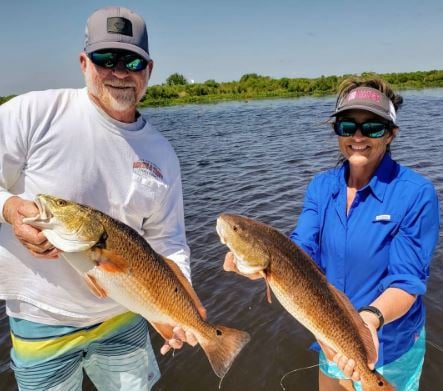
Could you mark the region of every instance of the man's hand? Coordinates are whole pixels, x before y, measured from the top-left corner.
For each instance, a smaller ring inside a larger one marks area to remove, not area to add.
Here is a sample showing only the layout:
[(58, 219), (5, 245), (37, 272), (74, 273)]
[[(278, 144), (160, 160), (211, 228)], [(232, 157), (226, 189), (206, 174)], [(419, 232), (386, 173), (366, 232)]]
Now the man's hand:
[(248, 274), (244, 274), (239, 271), (236, 265), (236, 263), (234, 255), (232, 252), (228, 252), (225, 257), (225, 259), (223, 267), (225, 271), (234, 272), (241, 275), (246, 277), (252, 280), (263, 278), (263, 275), (257, 272), (258, 273)]
[[(361, 380), (359, 372), (355, 370), (355, 361), (351, 358), (346, 357), (346, 356), (336, 352), (324, 342), (318, 341), (319, 344), (328, 360), (334, 362), (347, 378), (351, 379), (354, 381), (359, 381)], [(361, 312), (360, 315), (371, 333), (378, 357), (379, 342), (376, 329), (376, 326), (374, 326), (374, 319), (370, 317), (367, 317), (365, 312)], [(375, 368), (375, 364), (379, 358), (376, 358), (374, 362), (368, 363), (368, 367), (372, 370)]]
[(24, 200), (16, 195), (6, 200), (3, 209), (3, 216), (8, 223), (12, 225), (14, 233), (18, 240), (30, 251), (32, 255), (38, 258), (50, 258), (54, 259), (58, 257), (59, 250), (52, 246), (41, 231), (23, 222), (23, 217), (32, 217), (38, 214), (38, 209), (33, 201)]
[(183, 347), (183, 343), (185, 342), (193, 346), (197, 345), (198, 342), (194, 334), (188, 331), (185, 332), (180, 326), (175, 326), (173, 329), (173, 338), (167, 340), (161, 348), (160, 351), (161, 354), (164, 355), (171, 349), (179, 349)]

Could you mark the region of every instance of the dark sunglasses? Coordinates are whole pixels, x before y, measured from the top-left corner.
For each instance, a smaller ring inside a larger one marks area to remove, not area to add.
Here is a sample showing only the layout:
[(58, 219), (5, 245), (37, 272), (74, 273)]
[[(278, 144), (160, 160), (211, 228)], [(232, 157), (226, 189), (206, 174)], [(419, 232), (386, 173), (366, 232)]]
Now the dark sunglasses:
[(126, 69), (132, 72), (136, 72), (144, 70), (148, 66), (148, 61), (136, 54), (131, 52), (126, 51), (110, 50), (102, 50), (98, 51), (92, 52), (88, 55), (90, 59), (94, 64), (104, 68), (111, 69), (116, 67), (119, 61), (121, 61)]
[(364, 136), (371, 138), (380, 138), (384, 136), (387, 132), (391, 130), (393, 126), (391, 124), (383, 122), (376, 120), (372, 120), (366, 121), (362, 123), (358, 123), (352, 120), (346, 120), (338, 120), (332, 124), (335, 132), (339, 136), (344, 137), (348, 137), (354, 135), (359, 128), (361, 132)]

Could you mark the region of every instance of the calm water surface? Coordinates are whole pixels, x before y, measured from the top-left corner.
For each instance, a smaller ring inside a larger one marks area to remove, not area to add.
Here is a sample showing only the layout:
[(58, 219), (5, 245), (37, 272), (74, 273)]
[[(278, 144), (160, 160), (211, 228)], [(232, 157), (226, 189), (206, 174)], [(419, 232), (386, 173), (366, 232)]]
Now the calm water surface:
[[(314, 174), (335, 165), (338, 155), (335, 137), (329, 127), (323, 124), (334, 104), (334, 98), (304, 99), (294, 100), (275, 100), (229, 103), (150, 109), (143, 111), (154, 125), (172, 142), (180, 159), (182, 169), (187, 235), (192, 252), (193, 285), (208, 311), (209, 320), (249, 331), (252, 339), (239, 356), (223, 381), (221, 390), (230, 391), (250, 390), (281, 391), (280, 380), (286, 372), (317, 363), (316, 354), (308, 350), (313, 337), (274, 300), (272, 304), (266, 303), (264, 281), (250, 281), (235, 274), (222, 272), (222, 264), (226, 249), (219, 241), (215, 229), (216, 217), (223, 212), (244, 214), (270, 224), (288, 234), (297, 222), (306, 185)], [(396, 160), (417, 170), (430, 178), (437, 188), (440, 200), (443, 200), (443, 119), (442, 112), (443, 90), (404, 91), (405, 102), (399, 114), (400, 134), (394, 142), (393, 155)], [(218, 390), (218, 379), (213, 373), (201, 348), (186, 347), (172, 355), (158, 356), (162, 377), (155, 387), (156, 391)], [(443, 241), (440, 234), (440, 243), (433, 260), (426, 299), (428, 340), (443, 347)], [(443, 352), (428, 344), (421, 386), (421, 390), (431, 391), (443, 389)], [(16, 390), (9, 368), (9, 342), (7, 321), (3, 313), (0, 319), (0, 390)], [(289, 375), (283, 382), (287, 390), (317, 390), (317, 369), (310, 369)], [(153, 332), (153, 342), (156, 352), (161, 347), (161, 338)]]

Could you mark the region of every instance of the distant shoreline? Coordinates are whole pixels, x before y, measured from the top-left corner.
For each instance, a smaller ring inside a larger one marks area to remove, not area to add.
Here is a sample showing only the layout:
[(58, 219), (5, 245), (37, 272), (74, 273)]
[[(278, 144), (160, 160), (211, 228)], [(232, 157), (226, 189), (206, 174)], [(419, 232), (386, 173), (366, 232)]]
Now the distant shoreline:
[[(343, 79), (351, 76), (366, 77), (379, 77), (389, 82), (395, 90), (400, 90), (432, 88), (443, 88), (443, 70), (432, 70), (403, 73), (392, 73), (380, 74), (369, 72), (356, 75), (350, 74), (339, 76), (323, 76), (316, 78), (285, 78), (276, 79), (255, 74), (247, 74), (242, 76), (239, 81), (223, 82), (217, 82), (213, 80), (208, 80), (202, 83), (188, 83), (182, 75), (178, 74), (171, 75), (165, 84), (149, 86), (145, 95), (138, 107), (153, 107), (192, 104), (200, 104), (215, 103), (225, 101), (236, 101), (275, 98), (293, 98), (313, 96), (317, 97), (335, 94), (338, 86)], [(4, 103), (16, 95), (0, 97), (0, 104)]]
[[(293, 98), (313, 96), (317, 97), (336, 94), (338, 86), (342, 80), (351, 76), (366, 77), (379, 77), (389, 82), (395, 90), (434, 88), (443, 87), (443, 70), (432, 70), (403, 73), (393, 73), (381, 74), (366, 72), (358, 75), (326, 76), (315, 78), (286, 78), (274, 79), (270, 77), (253, 74), (247, 74), (242, 76), (239, 81), (225, 82), (217, 82), (213, 80), (209, 80), (203, 83), (195, 83), (189, 84), (183, 76), (178, 74), (171, 75), (164, 84), (149, 87), (145, 96), (139, 105), (143, 107), (169, 106), (185, 104), (214, 103), (222, 101), (249, 100), (273, 98)], [(168, 83), (172, 79), (178, 83)]]

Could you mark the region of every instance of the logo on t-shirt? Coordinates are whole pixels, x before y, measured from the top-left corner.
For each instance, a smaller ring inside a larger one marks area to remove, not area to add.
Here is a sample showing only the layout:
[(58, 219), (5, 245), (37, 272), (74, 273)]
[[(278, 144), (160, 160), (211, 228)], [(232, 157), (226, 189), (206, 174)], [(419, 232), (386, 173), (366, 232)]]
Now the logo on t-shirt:
[(163, 180), (163, 176), (161, 171), (154, 163), (144, 160), (140, 160), (133, 163), (133, 172), (141, 176), (142, 177), (153, 177), (158, 180)]
[(391, 215), (389, 214), (380, 214), (382, 215), (377, 215), (375, 218), (376, 221), (390, 221), (391, 219)]

